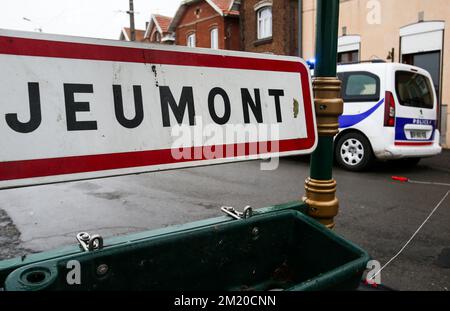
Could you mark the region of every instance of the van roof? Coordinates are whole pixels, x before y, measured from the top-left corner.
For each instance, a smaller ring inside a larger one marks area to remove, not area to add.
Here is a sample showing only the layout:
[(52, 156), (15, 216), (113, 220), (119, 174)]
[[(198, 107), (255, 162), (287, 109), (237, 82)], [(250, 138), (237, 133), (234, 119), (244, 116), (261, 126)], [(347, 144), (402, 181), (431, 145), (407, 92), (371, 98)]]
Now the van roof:
[[(360, 62), (341, 64), (337, 65), (337, 72), (364, 71), (371, 70), (377, 70), (375, 71), (384, 70), (391, 70), (395, 71), (398, 70), (402, 70), (413, 71), (424, 75), (431, 79), (429, 72), (422, 68), (412, 65), (394, 62), (395, 63), (389, 62), (385, 62), (381, 60), (375, 60), (377, 61)], [(312, 76), (314, 76), (315, 69), (310, 70)]]
[(367, 60), (352, 62), (344, 63), (340, 63), (337, 65), (350, 65), (354, 64), (369, 63), (375, 64), (378, 63), (386, 63), (386, 61), (381, 59), (375, 59), (371, 60)]
[(359, 62), (357, 63), (341, 64), (337, 66), (338, 71), (362, 71), (365, 69), (374, 68), (393, 68), (397, 70), (408, 70), (415, 71), (422, 74), (429, 75), (427, 71), (422, 68), (415, 66), (407, 64), (400, 63), (384, 62)]

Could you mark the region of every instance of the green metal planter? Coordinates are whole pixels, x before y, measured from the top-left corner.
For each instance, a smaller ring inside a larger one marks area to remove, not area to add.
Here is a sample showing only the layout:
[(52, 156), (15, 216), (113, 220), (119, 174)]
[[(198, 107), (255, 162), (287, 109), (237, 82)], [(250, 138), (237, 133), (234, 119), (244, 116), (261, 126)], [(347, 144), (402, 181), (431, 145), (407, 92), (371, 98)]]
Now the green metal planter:
[[(305, 207), (299, 203), (292, 203), (254, 212), (253, 216), (237, 220), (226, 216), (168, 228), (106, 240), (102, 248), (84, 252), (80, 246), (29, 256), (23, 262), (21, 258), (0, 262), (0, 287), (7, 291), (36, 290), (240, 290), (248, 291), (259, 290), (348, 290), (357, 289), (369, 258), (366, 252), (332, 232), (322, 225), (300, 212)], [(71, 284), (66, 280), (72, 269), (67, 266), (73, 259), (80, 263), (80, 284)]]

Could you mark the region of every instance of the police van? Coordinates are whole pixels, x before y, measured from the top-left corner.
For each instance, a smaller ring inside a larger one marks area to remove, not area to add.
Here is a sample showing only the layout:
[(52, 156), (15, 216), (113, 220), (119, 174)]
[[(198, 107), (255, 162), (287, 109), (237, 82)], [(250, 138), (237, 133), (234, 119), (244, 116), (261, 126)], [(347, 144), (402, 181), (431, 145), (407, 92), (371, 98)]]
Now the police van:
[(339, 133), (335, 138), (335, 159), (340, 166), (346, 169), (354, 171), (365, 170), (375, 159), (382, 160), (401, 159), (407, 164), (417, 164), (421, 158), (437, 155), (441, 152), (440, 135), (438, 128), (438, 105), (435, 91), (430, 74), (421, 68), (398, 63), (387, 63), (383, 61), (372, 61), (337, 66), (338, 76), (342, 82), (342, 97), (344, 101), (344, 109), (343, 114), (339, 119)]

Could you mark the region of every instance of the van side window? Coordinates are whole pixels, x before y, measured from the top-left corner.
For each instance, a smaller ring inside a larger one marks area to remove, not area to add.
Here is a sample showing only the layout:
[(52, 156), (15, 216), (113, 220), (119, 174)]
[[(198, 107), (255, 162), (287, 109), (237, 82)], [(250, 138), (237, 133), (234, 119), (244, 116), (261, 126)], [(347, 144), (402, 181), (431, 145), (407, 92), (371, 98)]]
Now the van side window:
[(367, 72), (346, 72), (340, 73), (338, 75), (342, 82), (342, 86), (341, 93), (344, 102), (357, 102), (378, 101), (380, 98), (380, 81), (379, 77), (371, 73)]

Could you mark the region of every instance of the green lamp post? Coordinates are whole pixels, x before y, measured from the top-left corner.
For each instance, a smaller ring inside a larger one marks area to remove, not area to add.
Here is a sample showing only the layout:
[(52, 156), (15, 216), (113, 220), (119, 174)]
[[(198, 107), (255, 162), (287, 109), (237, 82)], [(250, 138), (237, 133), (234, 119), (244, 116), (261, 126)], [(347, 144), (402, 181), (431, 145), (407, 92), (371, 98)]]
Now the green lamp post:
[(333, 151), (333, 138), (338, 132), (338, 118), (343, 112), (343, 102), (340, 95), (341, 82), (336, 78), (337, 55), (337, 44), (340, 0), (317, 0), (317, 6), (316, 60), (315, 75), (313, 82), (314, 100), (319, 136), (317, 148), (311, 157), (310, 170), (310, 176), (305, 182), (305, 188), (306, 192), (303, 200), (308, 206), (308, 214), (329, 228), (334, 228), (334, 218), (338, 212), (338, 201), (335, 195), (336, 191), (336, 182), (332, 177)]

